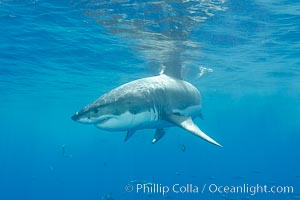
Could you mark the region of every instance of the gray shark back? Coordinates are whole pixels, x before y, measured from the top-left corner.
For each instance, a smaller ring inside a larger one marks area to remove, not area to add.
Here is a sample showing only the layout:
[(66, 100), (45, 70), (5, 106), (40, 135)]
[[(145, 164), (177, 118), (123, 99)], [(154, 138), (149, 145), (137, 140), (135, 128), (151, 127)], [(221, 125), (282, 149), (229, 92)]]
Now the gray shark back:
[(89, 107), (103, 107), (106, 105), (114, 105), (116, 109), (116, 114), (121, 114), (127, 111), (133, 114), (137, 114), (141, 112), (149, 111), (153, 110), (156, 111), (157, 117), (159, 120), (163, 114), (166, 114), (174, 112), (179, 112), (195, 106), (201, 107), (201, 100), (199, 91), (195, 87), (189, 83), (182, 80), (175, 79), (165, 75), (158, 76), (140, 79), (130, 82), (119, 87), (105, 94), (98, 99), (96, 101), (89, 105)]

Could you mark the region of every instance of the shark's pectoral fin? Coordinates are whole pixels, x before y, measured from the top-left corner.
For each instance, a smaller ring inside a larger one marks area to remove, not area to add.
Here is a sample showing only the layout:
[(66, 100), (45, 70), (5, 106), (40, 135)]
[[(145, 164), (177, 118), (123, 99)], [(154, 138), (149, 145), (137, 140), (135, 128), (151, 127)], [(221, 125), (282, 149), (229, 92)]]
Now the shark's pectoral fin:
[(168, 115), (166, 119), (167, 121), (176, 125), (190, 132), (206, 141), (211, 143), (220, 147), (222, 147), (220, 144), (211, 138), (198, 128), (196, 124), (195, 125), (191, 118), (192, 117), (188, 117), (176, 115)]
[(156, 131), (154, 137), (152, 141), (152, 144), (154, 144), (162, 138), (165, 134), (165, 133), (164, 129), (160, 128), (156, 129)]
[(135, 130), (128, 130), (125, 138), (124, 141), (125, 143), (129, 138), (133, 137), (132, 136), (135, 132)]

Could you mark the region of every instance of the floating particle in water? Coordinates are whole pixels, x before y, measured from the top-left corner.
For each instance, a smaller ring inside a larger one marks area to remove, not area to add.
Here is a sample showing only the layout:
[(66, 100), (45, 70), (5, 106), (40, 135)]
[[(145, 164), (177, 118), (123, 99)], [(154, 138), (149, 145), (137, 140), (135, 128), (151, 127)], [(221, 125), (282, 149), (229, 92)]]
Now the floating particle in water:
[(153, 197), (153, 194), (151, 193), (146, 193), (146, 195), (148, 198)]
[(209, 175), (208, 180), (216, 180), (216, 177), (212, 176), (210, 176)]
[(133, 184), (144, 184), (148, 181), (142, 180), (131, 180), (130, 183)]
[(49, 171), (52, 172), (54, 172), (54, 168), (51, 164), (49, 167)]
[(198, 177), (195, 175), (190, 176), (194, 179)]
[(186, 150), (186, 146), (183, 144), (179, 144), (179, 149), (183, 152), (187, 151)]
[(273, 180), (269, 180), (268, 183), (270, 185), (278, 185), (278, 183), (277, 182)]
[(245, 200), (249, 200), (251, 198), (247, 196), (248, 197), (244, 197), (241, 199)]
[(133, 185), (140, 184), (147, 184), (145, 185), (150, 184), (148, 185), (153, 184), (151, 181), (143, 180), (132, 180), (131, 179), (130, 184), (135, 184)]
[(238, 180), (243, 180), (247, 178), (244, 176), (234, 176), (233, 179)]
[(258, 170), (252, 170), (251, 173), (254, 174), (262, 174), (262, 172)]
[(67, 154), (66, 149), (67, 149), (66, 144), (64, 144), (61, 146), (62, 152), (62, 156), (66, 158), (72, 158), (72, 154)]
[(235, 200), (235, 198), (231, 197), (227, 196), (229, 195), (222, 194), (221, 197), (222, 198), (228, 200)]
[(180, 176), (182, 174), (179, 172), (174, 173), (178, 176)]
[(66, 144), (64, 144), (61, 146), (62, 152), (62, 156), (65, 157), (66, 153)]
[(32, 182), (36, 181), (37, 177), (38, 176), (33, 175), (32, 177), (31, 175), (31, 181), (34, 181)]
[(168, 195), (164, 195), (163, 198), (166, 199), (174, 199), (172, 196)]
[(298, 193), (293, 194), (291, 195), (291, 199), (300, 199), (300, 194)]
[(107, 194), (103, 196), (102, 196), (101, 200), (114, 200), (113, 196), (112, 198), (112, 193), (109, 193)]

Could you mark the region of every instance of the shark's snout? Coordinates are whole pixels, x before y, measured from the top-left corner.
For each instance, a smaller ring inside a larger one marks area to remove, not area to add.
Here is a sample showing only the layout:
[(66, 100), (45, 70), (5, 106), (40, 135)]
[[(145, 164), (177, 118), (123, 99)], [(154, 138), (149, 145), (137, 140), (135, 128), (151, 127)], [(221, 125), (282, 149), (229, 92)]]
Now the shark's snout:
[(71, 118), (72, 120), (77, 121), (79, 119), (78, 112), (76, 112)]
[(96, 119), (91, 113), (87, 111), (82, 110), (80, 111), (75, 113), (71, 118), (73, 120), (80, 123), (89, 124), (95, 123), (95, 119)]

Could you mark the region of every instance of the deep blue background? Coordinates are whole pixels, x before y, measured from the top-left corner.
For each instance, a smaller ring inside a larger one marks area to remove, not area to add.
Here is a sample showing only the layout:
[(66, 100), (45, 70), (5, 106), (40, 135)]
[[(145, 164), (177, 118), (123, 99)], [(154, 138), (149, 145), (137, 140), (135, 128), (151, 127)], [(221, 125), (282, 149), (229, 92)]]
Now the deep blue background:
[[(217, 148), (177, 128), (170, 128), (165, 138), (155, 145), (150, 144), (154, 130), (139, 131), (127, 144), (122, 141), (126, 133), (114, 133), (104, 132), (91, 126), (74, 123), (70, 118), (73, 113), (105, 92), (119, 85), (138, 78), (154, 75), (154, 71), (147, 66), (143, 58), (136, 57), (132, 49), (116, 36), (110, 34), (93, 19), (86, 16), (77, 3), (64, 1), (0, 1), (0, 175), (0, 199), (100, 199), (111, 192), (114, 199), (165, 199), (157, 194), (153, 196), (128, 194), (123, 189), (126, 184), (133, 180), (143, 180), (162, 184), (189, 183), (201, 186), (205, 183), (213, 183), (227, 185), (245, 184), (294, 185), (294, 194), (261, 194), (254, 196), (243, 194), (222, 195), (218, 194), (190, 195), (178, 195), (170, 194), (167, 199), (298, 199), (300, 190), (300, 145), (300, 92), (299, 47), (300, 21), (299, 4), (294, 1), (251, 1), (247, 2), (231, 1), (224, 3), (228, 8), (205, 21), (198, 29), (194, 30), (192, 37), (202, 44), (199, 65), (211, 67), (214, 71), (198, 79), (189, 80), (202, 91), (204, 120), (196, 122), (203, 130), (222, 144), (224, 148)], [(184, 144), (186, 151), (180, 150)]]

